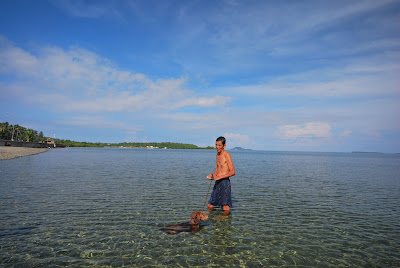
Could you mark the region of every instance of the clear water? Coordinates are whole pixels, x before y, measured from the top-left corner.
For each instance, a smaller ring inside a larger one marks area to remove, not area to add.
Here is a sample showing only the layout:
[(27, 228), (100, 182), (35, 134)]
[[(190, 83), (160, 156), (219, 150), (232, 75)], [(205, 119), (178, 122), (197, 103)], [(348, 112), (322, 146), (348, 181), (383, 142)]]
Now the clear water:
[(205, 177), (215, 168), (215, 151), (201, 150), (165, 150), (90, 148), (70, 148), (17, 159), (0, 161), (0, 266), (30, 267), (57, 266), (84, 267), (264, 267), (400, 267), (400, 155), (332, 153), (260, 152), (231, 152), (237, 175), (231, 179), (234, 205), (229, 216), (225, 219), (221, 210), (214, 210), (199, 232), (170, 235), (160, 231), (160, 227), (187, 221), (194, 210), (202, 210), (210, 183)]

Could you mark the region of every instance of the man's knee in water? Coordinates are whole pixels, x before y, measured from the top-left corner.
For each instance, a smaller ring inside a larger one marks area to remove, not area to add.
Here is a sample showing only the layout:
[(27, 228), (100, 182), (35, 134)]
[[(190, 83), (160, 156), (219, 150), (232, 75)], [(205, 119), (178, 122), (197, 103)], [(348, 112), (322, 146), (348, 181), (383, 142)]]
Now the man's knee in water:
[(230, 207), (228, 205), (224, 205), (223, 207), (223, 211), (228, 212), (230, 211)]
[(214, 208), (214, 206), (210, 204), (208, 204), (208, 208), (209, 210), (213, 210)]

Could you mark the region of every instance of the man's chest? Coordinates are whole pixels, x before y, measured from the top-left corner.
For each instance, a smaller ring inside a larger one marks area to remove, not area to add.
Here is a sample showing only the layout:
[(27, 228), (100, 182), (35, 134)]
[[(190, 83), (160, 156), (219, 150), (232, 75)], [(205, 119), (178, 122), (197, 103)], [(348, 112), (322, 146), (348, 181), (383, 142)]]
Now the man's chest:
[(225, 157), (221, 156), (223, 155), (218, 155), (216, 159), (217, 166), (221, 167), (226, 165), (226, 162)]

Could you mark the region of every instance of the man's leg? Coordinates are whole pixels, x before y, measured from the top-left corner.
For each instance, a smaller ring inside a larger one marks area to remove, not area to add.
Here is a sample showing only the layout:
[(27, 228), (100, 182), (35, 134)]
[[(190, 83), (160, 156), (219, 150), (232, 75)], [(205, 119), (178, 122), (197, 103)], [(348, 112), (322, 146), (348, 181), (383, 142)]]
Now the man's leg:
[(213, 210), (214, 208), (214, 206), (210, 204), (208, 204), (208, 208), (209, 210)]
[(230, 213), (230, 207), (228, 205), (224, 205), (223, 208), (223, 213), (224, 211), (223, 215), (225, 215), (222, 217), (227, 217)]

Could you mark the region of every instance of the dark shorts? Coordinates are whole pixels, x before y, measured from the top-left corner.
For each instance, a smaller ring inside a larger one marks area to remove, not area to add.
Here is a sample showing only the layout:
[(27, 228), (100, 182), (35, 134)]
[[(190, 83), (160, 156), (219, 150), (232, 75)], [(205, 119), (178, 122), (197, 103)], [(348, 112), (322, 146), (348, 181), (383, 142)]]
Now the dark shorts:
[(232, 206), (231, 191), (231, 184), (229, 178), (225, 178), (220, 180), (215, 181), (215, 184), (209, 200), (208, 203), (215, 206), (220, 206), (227, 205), (230, 207)]

